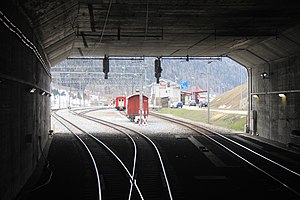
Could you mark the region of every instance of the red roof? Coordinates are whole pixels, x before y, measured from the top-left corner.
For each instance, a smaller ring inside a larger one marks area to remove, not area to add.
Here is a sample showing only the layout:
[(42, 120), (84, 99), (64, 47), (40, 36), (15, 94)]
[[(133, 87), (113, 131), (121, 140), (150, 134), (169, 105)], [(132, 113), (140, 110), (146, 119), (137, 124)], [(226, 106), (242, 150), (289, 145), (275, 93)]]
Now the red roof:
[(203, 93), (208, 91), (206, 90), (204, 90), (196, 86), (197, 87), (193, 87), (189, 89), (189, 92), (192, 92), (193, 89), (193, 93)]
[[(206, 90), (202, 90), (201, 88), (197, 87), (193, 87), (193, 93), (199, 94), (200, 93), (205, 93), (208, 91)], [(185, 94), (190, 95), (192, 94), (192, 88), (191, 88), (187, 91), (181, 91), (181, 94)]]

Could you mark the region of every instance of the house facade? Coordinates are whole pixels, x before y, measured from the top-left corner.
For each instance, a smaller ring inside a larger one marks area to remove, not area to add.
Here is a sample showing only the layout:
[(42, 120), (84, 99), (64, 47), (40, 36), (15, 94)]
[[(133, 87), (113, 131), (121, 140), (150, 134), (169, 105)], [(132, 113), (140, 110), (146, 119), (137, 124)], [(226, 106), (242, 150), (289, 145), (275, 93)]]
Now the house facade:
[(159, 84), (155, 83), (152, 83), (151, 86), (151, 96), (150, 103), (155, 106), (161, 106), (162, 100), (163, 99), (168, 99), (168, 101), (169, 103), (177, 101), (181, 101), (181, 96), (180, 85), (170, 80), (164, 79), (160, 79), (160, 80)]

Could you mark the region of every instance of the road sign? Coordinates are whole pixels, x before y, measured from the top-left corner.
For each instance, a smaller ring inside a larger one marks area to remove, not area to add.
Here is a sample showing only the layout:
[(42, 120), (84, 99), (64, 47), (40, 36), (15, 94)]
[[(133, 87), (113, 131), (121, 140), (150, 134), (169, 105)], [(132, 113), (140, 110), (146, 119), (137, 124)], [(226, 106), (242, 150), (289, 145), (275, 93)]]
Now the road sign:
[(188, 81), (180, 81), (180, 89), (183, 90), (187, 90), (188, 88)]

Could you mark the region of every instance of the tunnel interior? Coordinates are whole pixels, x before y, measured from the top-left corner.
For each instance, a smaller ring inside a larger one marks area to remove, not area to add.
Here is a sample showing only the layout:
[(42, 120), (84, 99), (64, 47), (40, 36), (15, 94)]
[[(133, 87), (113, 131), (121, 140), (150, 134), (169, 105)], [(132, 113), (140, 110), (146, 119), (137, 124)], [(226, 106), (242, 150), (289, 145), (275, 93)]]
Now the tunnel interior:
[[(87, 1), (73, 0), (47, 1), (23, 0), (6, 1), (0, 9), (1, 63), (0, 80), (1, 102), (0, 169), (0, 199), (10, 199), (15, 197), (32, 173), (41, 155), (40, 148), (44, 148), (49, 141), (48, 135), (50, 128), (50, 99), (51, 67), (69, 57), (75, 57), (134, 56), (161, 56), (165, 57), (178, 56), (212, 56), (229, 57), (247, 68), (249, 79), (249, 117), (256, 115), (257, 124), (254, 128), (250, 123), (250, 130), (262, 137), (288, 145), (300, 145), (300, 139), (295, 133), (299, 132), (300, 104), (299, 100), (300, 28), (300, 11), (297, 1), (285, 2), (287, 1), (236, 1), (232, 2), (216, 1), (188, 1), (176, 0), (168, 2), (154, 1), (141, 2), (134, 0), (129, 1), (113, 0), (100, 1), (92, 0)], [(278, 94), (284, 94), (286, 99), (282, 99)]]

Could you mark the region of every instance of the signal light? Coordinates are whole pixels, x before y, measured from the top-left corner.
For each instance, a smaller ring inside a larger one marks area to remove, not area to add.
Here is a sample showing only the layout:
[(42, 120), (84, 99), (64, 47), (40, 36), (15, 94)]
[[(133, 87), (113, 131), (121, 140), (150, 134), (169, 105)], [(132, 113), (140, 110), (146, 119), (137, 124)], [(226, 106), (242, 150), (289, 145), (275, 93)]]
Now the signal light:
[(160, 58), (157, 58), (155, 61), (155, 73), (161, 73), (162, 71), (161, 65), (161, 61)]
[(103, 59), (103, 71), (105, 74), (104, 79), (108, 79), (109, 65), (109, 58), (105, 55)]
[(157, 85), (159, 83), (159, 79), (161, 76), (162, 69), (161, 66), (161, 62), (160, 58), (158, 58), (156, 59), (154, 65), (155, 63), (155, 76), (157, 80), (156, 83), (157, 81)]
[(156, 79), (156, 83), (159, 84), (159, 76), (158, 78), (157, 74), (155, 74)]

